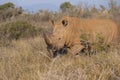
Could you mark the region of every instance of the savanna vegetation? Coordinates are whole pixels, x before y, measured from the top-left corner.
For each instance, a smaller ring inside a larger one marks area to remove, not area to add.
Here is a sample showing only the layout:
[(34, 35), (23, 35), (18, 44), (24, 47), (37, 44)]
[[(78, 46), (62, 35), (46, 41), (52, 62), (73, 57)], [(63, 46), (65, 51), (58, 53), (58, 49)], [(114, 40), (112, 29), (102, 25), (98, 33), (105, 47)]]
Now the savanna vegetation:
[[(49, 20), (58, 20), (63, 16), (72, 16), (80, 18), (109, 18), (115, 21), (119, 28), (120, 22), (119, 24), (120, 18), (120, 5), (116, 5), (118, 4), (113, 0), (110, 0), (108, 4), (109, 4), (109, 9), (102, 5), (98, 8), (95, 6), (88, 7), (86, 4), (79, 3), (78, 5), (73, 5), (69, 2), (65, 2), (60, 5), (60, 11), (53, 12), (48, 10), (39, 10), (38, 12), (34, 13), (29, 13), (23, 10), (22, 7), (17, 7), (12, 3), (6, 3), (2, 5), (0, 5), (0, 80), (120, 80), (120, 45), (118, 42), (116, 45), (112, 45), (109, 51), (100, 51), (90, 56), (86, 55), (81, 55), (71, 58), (66, 55), (59, 57), (61, 56), (59, 56), (55, 58), (50, 58), (46, 48), (46, 45), (43, 38), (43, 34), (42, 34), (44, 30), (51, 31), (51, 25), (49, 24)], [(98, 42), (98, 47), (101, 47)]]

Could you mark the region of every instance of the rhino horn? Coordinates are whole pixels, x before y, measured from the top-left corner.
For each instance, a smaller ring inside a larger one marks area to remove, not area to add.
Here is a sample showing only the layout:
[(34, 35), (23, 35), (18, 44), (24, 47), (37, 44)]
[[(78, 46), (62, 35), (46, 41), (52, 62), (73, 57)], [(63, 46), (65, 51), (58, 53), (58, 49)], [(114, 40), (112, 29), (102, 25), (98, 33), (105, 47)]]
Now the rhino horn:
[(47, 45), (48, 46), (52, 45), (51, 44), (50, 35), (49, 37), (47, 33), (43, 33), (43, 35), (45, 42)]

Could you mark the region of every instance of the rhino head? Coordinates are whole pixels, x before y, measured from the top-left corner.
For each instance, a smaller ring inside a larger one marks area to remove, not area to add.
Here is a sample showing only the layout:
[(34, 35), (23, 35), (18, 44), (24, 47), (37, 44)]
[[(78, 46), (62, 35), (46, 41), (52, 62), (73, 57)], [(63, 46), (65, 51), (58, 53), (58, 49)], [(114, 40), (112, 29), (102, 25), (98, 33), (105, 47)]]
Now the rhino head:
[(66, 32), (65, 28), (66, 28), (68, 24), (67, 20), (63, 20), (65, 19), (61, 20), (61, 21), (56, 23), (53, 21), (51, 21), (51, 23), (53, 27), (52, 26), (53, 30), (52, 34), (48, 34), (44, 33), (44, 39), (47, 45), (47, 48), (50, 53), (53, 54), (52, 56), (54, 56), (55, 53), (55, 55), (58, 54), (62, 54), (67, 52), (67, 47), (65, 43), (66, 41), (66, 37), (65, 39), (66, 35), (65, 36)]
[(44, 38), (45, 42), (47, 45), (47, 49), (50, 54), (50, 56), (54, 58), (55, 57), (59, 54), (66, 54), (67, 52), (67, 46), (65, 45), (61, 48), (57, 48), (52, 44), (50, 36), (47, 35), (49, 34), (44, 33)]

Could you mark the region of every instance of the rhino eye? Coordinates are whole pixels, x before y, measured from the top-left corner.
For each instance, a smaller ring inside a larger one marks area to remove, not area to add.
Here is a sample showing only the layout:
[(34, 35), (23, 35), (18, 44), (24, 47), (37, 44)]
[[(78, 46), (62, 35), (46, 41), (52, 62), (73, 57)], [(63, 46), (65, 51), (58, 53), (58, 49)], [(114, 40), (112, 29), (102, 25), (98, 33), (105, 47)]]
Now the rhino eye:
[(58, 40), (61, 40), (61, 38), (58, 38)]
[(65, 27), (66, 26), (68, 25), (68, 21), (67, 20), (63, 20), (62, 23)]

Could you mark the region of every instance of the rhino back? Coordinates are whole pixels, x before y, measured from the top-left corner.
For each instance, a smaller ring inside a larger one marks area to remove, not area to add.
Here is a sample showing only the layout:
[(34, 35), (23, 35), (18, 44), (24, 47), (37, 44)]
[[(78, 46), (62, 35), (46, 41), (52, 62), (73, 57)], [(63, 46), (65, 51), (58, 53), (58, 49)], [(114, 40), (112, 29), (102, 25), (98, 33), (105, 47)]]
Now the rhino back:
[[(68, 30), (69, 28), (68, 33), (67, 35), (71, 37), (68, 39), (67, 38), (68, 43), (72, 43), (72, 45), (79, 43), (80, 43), (81, 37), (82, 36), (86, 36), (86, 39), (90, 42), (95, 42), (98, 38), (102, 37), (100, 38), (104, 38), (104, 43), (110, 43), (114, 40), (116, 40), (118, 31), (117, 32), (117, 27), (115, 23), (111, 20), (107, 19), (85, 19), (71, 18), (70, 24)], [(69, 30), (71, 29), (71, 31)], [(70, 34), (69, 32), (70, 31)]]

